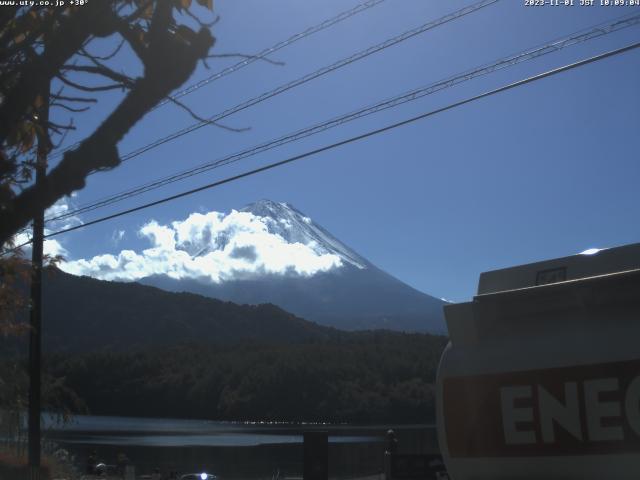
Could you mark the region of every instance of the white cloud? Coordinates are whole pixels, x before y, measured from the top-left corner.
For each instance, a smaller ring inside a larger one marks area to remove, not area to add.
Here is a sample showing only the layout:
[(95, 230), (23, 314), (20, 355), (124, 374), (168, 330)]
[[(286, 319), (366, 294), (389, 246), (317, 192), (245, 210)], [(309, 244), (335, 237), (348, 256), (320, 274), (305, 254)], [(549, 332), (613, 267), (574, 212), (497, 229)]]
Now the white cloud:
[(114, 230), (111, 237), (111, 241), (113, 245), (117, 245), (124, 239), (125, 235), (125, 231), (123, 230)]
[[(43, 243), (43, 251), (44, 255), (56, 256), (57, 255), (67, 256), (68, 252), (61, 244), (58, 240), (52, 239), (45, 239)], [(15, 236), (15, 245), (20, 245), (31, 240), (31, 231), (25, 231)], [(31, 244), (22, 247), (23, 254), (28, 258), (31, 258)], [(48, 233), (45, 228), (45, 234)]]
[(262, 274), (301, 275), (308, 276), (341, 266), (342, 262), (339, 256), (322, 250), (315, 242), (303, 243), (289, 243), (281, 236), (268, 230), (270, 219), (247, 212), (234, 211), (228, 214), (216, 212), (194, 213), (184, 220), (165, 225), (152, 221), (144, 225), (138, 232), (139, 236), (150, 241), (151, 247), (138, 252), (124, 249), (116, 255), (106, 254), (64, 263), (60, 268), (72, 274), (87, 275), (107, 280), (135, 280), (155, 274), (166, 275), (176, 279), (189, 278), (218, 282), (242, 278), (249, 278)]
[[(45, 219), (58, 217), (67, 214), (76, 208), (71, 203), (69, 197), (65, 197), (59, 200), (45, 211)], [(66, 218), (47, 222), (43, 233), (47, 235), (55, 231), (78, 225), (83, 223), (79, 217), (74, 215), (70, 215)], [(53, 256), (59, 255), (67, 256), (68, 252), (57, 239), (45, 239), (43, 243), (43, 254)], [(26, 229), (14, 236), (14, 244), (17, 246), (30, 241), (32, 234), (32, 227), (30, 224)], [(25, 257), (31, 258), (31, 245), (29, 244), (22, 247), (22, 251)], [(72, 197), (77, 196), (72, 193)]]
[[(83, 221), (76, 215), (70, 215), (70, 212), (76, 209), (76, 207), (71, 201), (70, 197), (65, 197), (59, 200), (45, 211), (45, 219), (53, 219), (64, 215), (67, 217), (59, 219), (46, 221), (48, 229), (52, 231), (66, 229), (75, 226), (83, 224)], [(72, 194), (74, 199), (77, 196)]]

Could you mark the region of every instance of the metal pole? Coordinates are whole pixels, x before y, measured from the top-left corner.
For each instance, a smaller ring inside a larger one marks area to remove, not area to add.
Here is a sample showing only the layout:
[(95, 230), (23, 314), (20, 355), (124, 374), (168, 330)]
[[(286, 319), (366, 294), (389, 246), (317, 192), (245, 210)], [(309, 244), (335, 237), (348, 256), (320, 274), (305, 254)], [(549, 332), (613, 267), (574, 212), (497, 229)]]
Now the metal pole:
[[(28, 462), (31, 480), (38, 480), (40, 476), (41, 454), (41, 363), (42, 287), (43, 242), (44, 232), (44, 209), (41, 209), (33, 218), (32, 270), (31, 281), (30, 335), (29, 340), (29, 374), (30, 378), (28, 424)], [(38, 136), (38, 143), (36, 169), (36, 184), (41, 183), (46, 176), (47, 164), (47, 155), (49, 148), (49, 142), (47, 133), (49, 112), (49, 85), (46, 85), (46, 91), (42, 94), (43, 102), (39, 114), (38, 122), (42, 125), (42, 134)]]
[(303, 433), (303, 480), (328, 480), (328, 431), (307, 431)]

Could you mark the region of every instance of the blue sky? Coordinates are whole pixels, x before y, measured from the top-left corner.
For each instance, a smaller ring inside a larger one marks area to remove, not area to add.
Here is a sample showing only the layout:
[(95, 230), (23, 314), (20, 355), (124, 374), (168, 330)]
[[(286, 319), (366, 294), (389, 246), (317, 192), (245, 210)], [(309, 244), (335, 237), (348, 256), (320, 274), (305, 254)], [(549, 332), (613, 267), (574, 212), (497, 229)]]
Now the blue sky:
[[(227, 212), (262, 198), (291, 203), (373, 263), (421, 291), (458, 302), (473, 297), (480, 272), (575, 253), (591, 247), (607, 247), (640, 241), (638, 186), (640, 179), (640, 89), (640, 51), (634, 51), (482, 100), (393, 131), (274, 170), (154, 208), (58, 237), (70, 260), (148, 247), (149, 241), (136, 233), (152, 219), (161, 224), (184, 219), (194, 212)], [(252, 129), (241, 134), (208, 126), (134, 159), (111, 172), (93, 175), (71, 203), (79, 205), (230, 153), (517, 52), (636, 10), (640, 7), (525, 7), (523, 1), (502, 0), (497, 4), (423, 34), (230, 117), (223, 123)], [(182, 99), (201, 115), (211, 115), (419, 25), (473, 3), (469, 1), (386, 0), (382, 4), (278, 52), (272, 58), (286, 63), (283, 67), (257, 62)], [(87, 220), (194, 187), (330, 143), (640, 39), (640, 27), (636, 26), (466, 83), (396, 108), (150, 193), (82, 217)], [(213, 53), (255, 53), (361, 2), (342, 0), (306, 1), (219, 0), (215, 6), (221, 18), (213, 30), (217, 40)], [(194, 122), (172, 104), (148, 114), (118, 146), (122, 154)], [(119, 93), (104, 95), (96, 108), (76, 119), (79, 129), (64, 142), (70, 144), (88, 134), (118, 100)], [(189, 84), (238, 60), (213, 58), (210, 71), (199, 67)], [(116, 66), (125, 70), (138, 68), (126, 50)], [(107, 51), (115, 39), (94, 46), (94, 51)], [(60, 122), (68, 116), (58, 112)]]

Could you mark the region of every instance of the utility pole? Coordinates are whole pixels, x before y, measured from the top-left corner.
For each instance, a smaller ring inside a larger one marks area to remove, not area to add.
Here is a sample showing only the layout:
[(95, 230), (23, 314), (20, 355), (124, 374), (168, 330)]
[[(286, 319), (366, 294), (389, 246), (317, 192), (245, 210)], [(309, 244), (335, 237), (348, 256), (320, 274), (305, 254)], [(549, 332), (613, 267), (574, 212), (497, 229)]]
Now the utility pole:
[[(30, 378), (28, 424), (28, 456), (29, 476), (30, 480), (40, 480), (41, 452), (41, 379), (42, 309), (42, 278), (44, 227), (44, 209), (40, 209), (33, 219), (31, 290), (29, 353), (29, 374)], [(50, 86), (48, 82), (42, 94), (42, 104), (38, 112), (37, 123), (41, 125), (42, 129), (38, 136), (38, 140), (35, 183), (40, 184), (46, 176), (47, 166), (47, 156), (50, 146), (48, 135), (49, 106), (50, 96)]]

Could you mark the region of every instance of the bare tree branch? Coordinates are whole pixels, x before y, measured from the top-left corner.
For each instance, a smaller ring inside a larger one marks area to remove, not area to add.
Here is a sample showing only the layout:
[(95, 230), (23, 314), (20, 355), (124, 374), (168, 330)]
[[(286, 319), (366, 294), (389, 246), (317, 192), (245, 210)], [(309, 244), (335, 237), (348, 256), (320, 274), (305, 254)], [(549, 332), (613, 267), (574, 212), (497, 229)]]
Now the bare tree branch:
[[(70, 130), (65, 130), (62, 135), (59, 142), (55, 144), (54, 144), (52, 148), (56, 149), (60, 147), (63, 143), (66, 138), (67, 135)], [(70, 125), (74, 126), (73, 125), (73, 117), (70, 121)]]
[(113, 80), (130, 88), (133, 84), (135, 80), (128, 76), (117, 72), (103, 65), (90, 66), (82, 65), (63, 65), (60, 70), (82, 72), (104, 76)]
[(56, 77), (57, 78), (67, 85), (81, 91), (90, 92), (94, 92), (114, 90), (118, 89), (123, 90), (130, 87), (122, 83), (119, 83), (107, 85), (99, 86), (88, 86), (82, 85), (72, 81), (67, 78), (62, 74), (57, 74)]
[(146, 47), (143, 43), (140, 38), (132, 28), (125, 22), (120, 22), (118, 27), (118, 31), (122, 37), (126, 40), (129, 45), (144, 64), (146, 64), (147, 60), (147, 54)]
[(50, 103), (50, 107), (56, 107), (61, 108), (70, 112), (76, 113), (80, 113), (88, 111), (91, 107), (76, 108), (70, 107), (66, 105), (60, 103), (54, 102)]
[(215, 25), (220, 20), (220, 16), (219, 15), (214, 18), (211, 22), (205, 22), (197, 16), (187, 9), (188, 10), (184, 10), (184, 14), (185, 13), (196, 22), (202, 28), (209, 28), (209, 29)]
[(61, 125), (51, 121), (49, 121), (46, 126), (50, 129), (51, 129), (56, 133), (61, 135), (63, 130), (75, 130), (76, 128), (71, 122), (67, 125)]
[(97, 103), (97, 99), (93, 98), (81, 97), (73, 97), (58, 95), (51, 95), (51, 99), (52, 98), (56, 100), (73, 102), (86, 103)]
[(153, 2), (153, 0), (147, 0), (147, 1), (141, 4), (140, 5), (135, 11), (124, 19), (125, 21), (129, 23), (136, 19), (140, 18), (147, 10), (150, 7)]
[(102, 36), (115, 32), (116, 25), (107, 18), (111, 14), (108, 2), (90, 2), (68, 17), (60, 16), (60, 25), (49, 37), (46, 50), (34, 60), (28, 62), (17, 71), (17, 77), (21, 80), (5, 93), (3, 101), (0, 105), (0, 143), (4, 142), (8, 136), (19, 123), (19, 121), (41, 91), (43, 84), (50, 81), (58, 72), (60, 67), (77, 52), (87, 38), (92, 35)]
[(205, 58), (224, 58), (233, 57), (240, 58), (261, 60), (274, 65), (281, 66), (287, 65), (284, 63), (286, 62), (273, 60), (263, 56), (250, 55), (246, 54), (234, 53), (228, 53), (224, 54), (215, 54), (209, 55)]
[[(40, 209), (47, 208), (60, 198), (84, 187), (87, 175), (93, 171), (113, 168), (121, 163), (116, 146), (122, 138), (150, 109), (180, 86), (191, 76), (199, 61), (207, 55), (214, 42), (211, 33), (205, 29), (195, 32), (189, 42), (177, 37), (169, 27), (172, 20), (172, 3), (166, 0), (158, 0), (151, 23), (149, 44), (138, 43), (134, 51), (140, 50), (145, 67), (144, 76), (136, 81), (132, 88), (116, 108), (96, 130), (76, 149), (67, 151), (58, 165), (49, 172), (42, 182), (28, 187), (12, 200), (8, 207), (0, 210), (0, 245), (4, 244), (17, 231), (28, 223)], [(81, 47), (83, 39), (92, 32), (86, 27), (85, 34), (73, 44), (75, 52)], [(131, 32), (129, 27), (120, 23), (115, 27), (120, 31)], [(69, 56), (58, 58), (57, 69), (68, 60)], [(116, 16), (110, 9), (104, 8), (103, 14)], [(6, 124), (5, 118), (0, 115), (1, 119), (0, 128)], [(88, 6), (95, 5), (103, 2), (90, 2)], [(59, 72), (53, 70), (51, 77)], [(1, 114), (4, 105), (0, 105)]]
[(125, 39), (123, 37), (117, 46), (112, 53), (108, 54), (105, 56), (99, 56), (88, 52), (84, 46), (79, 53), (82, 56), (92, 59), (105, 61), (114, 58), (118, 54), (125, 43)]
[(198, 115), (190, 108), (180, 101), (170, 96), (167, 99), (178, 106), (186, 111), (193, 118), (198, 121), (206, 124), (215, 126), (229, 131), (236, 132), (242, 132), (247, 131), (251, 129), (250, 127), (246, 127), (238, 128), (232, 127), (212, 121)]

